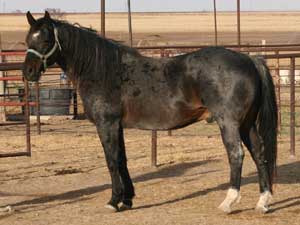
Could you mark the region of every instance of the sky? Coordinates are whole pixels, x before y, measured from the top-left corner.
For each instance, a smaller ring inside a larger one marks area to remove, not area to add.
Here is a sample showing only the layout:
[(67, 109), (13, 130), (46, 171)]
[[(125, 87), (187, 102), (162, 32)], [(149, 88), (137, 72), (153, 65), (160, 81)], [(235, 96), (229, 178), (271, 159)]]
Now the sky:
[[(68, 12), (93, 12), (100, 11), (100, 0), (0, 0), (0, 12), (12, 12), (18, 10), (25, 12), (27, 11), (38, 12), (43, 12), (45, 8), (59, 8), (63, 11)], [(132, 11), (140, 12), (154, 12), (177, 11), (213, 11), (213, 0), (131, 0)], [(246, 11), (300, 11), (300, 0), (241, 0), (241, 10)], [(106, 10), (109, 12), (118, 12), (126, 11), (127, 5), (127, 0), (106, 0)], [(223, 11), (232, 11), (236, 9), (236, 0), (216, 0), (218, 10)]]

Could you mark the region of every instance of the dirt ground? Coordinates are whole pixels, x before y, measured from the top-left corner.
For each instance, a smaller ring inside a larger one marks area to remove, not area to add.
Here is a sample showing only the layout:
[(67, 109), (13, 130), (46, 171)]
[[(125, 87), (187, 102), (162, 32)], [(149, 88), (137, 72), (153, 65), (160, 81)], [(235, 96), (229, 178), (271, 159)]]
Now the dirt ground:
[[(109, 199), (111, 191), (110, 180), (103, 154), (94, 126), (85, 120), (76, 121), (52, 119), (43, 123), (42, 130), (42, 135), (38, 136), (33, 128), (32, 146), (33, 154), (31, 158), (24, 157), (0, 159), (0, 206), (4, 207), (8, 205), (12, 206), (13, 212), (0, 214), (0, 225), (45, 225), (49, 224), (62, 225), (68, 224), (73, 225), (90, 224), (88, 225), (127, 224), (137, 225), (150, 224), (186, 224), (190, 225), (199, 224), (252, 224), (280, 224), (285, 225), (300, 224), (300, 155), (299, 151), (300, 138), (297, 139), (297, 155), (294, 159), (289, 156), (289, 141), (287, 135), (279, 138), (278, 176), (275, 187), (275, 193), (269, 214), (261, 215), (253, 210), (259, 197), (255, 165), (246, 152), (243, 174), (243, 185), (241, 189), (242, 199), (240, 203), (234, 206), (234, 212), (230, 215), (225, 215), (216, 208), (225, 197), (228, 186), (228, 179), (229, 171), (226, 154), (222, 144), (217, 126), (213, 124), (199, 123), (173, 132), (173, 136), (168, 137), (167, 132), (160, 132), (158, 142), (158, 168), (150, 168), (150, 153), (151, 139), (149, 131), (127, 130), (125, 134), (128, 159), (128, 166), (136, 188), (136, 194), (133, 210), (117, 213), (109, 213), (103, 207)], [(24, 131), (24, 126), (0, 126), (0, 134), (1, 152), (24, 149), (25, 144)]]
[[(103, 207), (110, 197), (111, 192), (110, 179), (100, 144), (94, 126), (85, 120), (78, 121), (53, 119), (44, 122), (41, 136), (37, 135), (35, 129), (32, 130), (32, 158), (23, 157), (0, 159), (0, 207), (11, 206), (13, 211), (9, 213), (0, 213), (0, 225), (66, 225), (79, 225), (83, 224), (94, 225), (122, 224), (137, 225), (163, 225), (167, 224), (178, 225), (198, 225), (223, 224), (238, 225), (274, 224), (287, 225), (300, 224), (300, 137), (297, 136), (296, 150), (297, 157), (291, 158), (289, 154), (288, 128), (279, 139), (278, 176), (275, 187), (275, 193), (270, 213), (265, 215), (259, 214), (253, 210), (259, 197), (256, 170), (247, 150), (244, 164), (242, 194), (241, 202), (235, 206), (232, 215), (226, 215), (218, 210), (217, 206), (224, 200), (228, 186), (229, 170), (227, 158), (216, 124), (209, 125), (200, 123), (173, 132), (173, 136), (169, 137), (166, 132), (160, 132), (158, 142), (158, 167), (153, 169), (150, 165), (151, 136), (149, 131), (127, 130), (125, 134), (129, 168), (136, 190), (133, 210), (117, 213), (108, 213)], [(212, 13), (200, 13), (196, 14), (133, 14), (134, 44), (144, 41), (146, 45), (183, 44), (214, 44)], [(258, 44), (263, 39), (267, 40), (267, 44), (276, 43), (300, 43), (300, 12), (291, 13), (279, 12), (277, 13), (243, 13), (241, 18), (242, 24), (242, 43)], [(2, 38), (2, 48), (7, 49), (26, 48), (23, 43), (28, 27), (24, 15), (20, 16), (0, 15), (0, 31)], [(0, 152), (16, 151), (25, 148), (24, 126), (0, 126)], [(218, 16), (220, 34), (219, 39), (222, 44), (236, 44), (236, 14), (224, 13)], [(124, 42), (128, 40), (126, 14), (109, 14), (107, 18), (107, 36)], [(100, 25), (99, 15), (95, 14), (77, 15), (66, 15), (65, 19), (99, 29)]]

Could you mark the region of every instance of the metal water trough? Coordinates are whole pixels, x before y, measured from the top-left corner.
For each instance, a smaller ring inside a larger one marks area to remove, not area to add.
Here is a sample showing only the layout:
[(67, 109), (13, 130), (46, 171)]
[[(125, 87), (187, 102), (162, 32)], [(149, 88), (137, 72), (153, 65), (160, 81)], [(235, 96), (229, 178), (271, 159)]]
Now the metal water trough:
[[(39, 89), (40, 111), (40, 115), (70, 115), (70, 108), (73, 90), (73, 89), (68, 88), (50, 87), (44, 87), (46, 88), (41, 88)], [(29, 96), (30, 101), (35, 101), (36, 97), (36, 93), (33, 89), (30, 92), (30, 98)], [(36, 107), (30, 107), (30, 114), (32, 115), (36, 115)], [(19, 90), (21, 93), (25, 90), (21, 89)]]

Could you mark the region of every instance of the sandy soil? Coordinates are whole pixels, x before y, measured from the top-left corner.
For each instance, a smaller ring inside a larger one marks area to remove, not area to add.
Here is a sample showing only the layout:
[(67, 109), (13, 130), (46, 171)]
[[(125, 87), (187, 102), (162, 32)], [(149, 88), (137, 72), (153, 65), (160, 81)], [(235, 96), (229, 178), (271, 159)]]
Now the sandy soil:
[[(228, 175), (229, 171), (226, 154), (220, 139), (217, 125), (208, 125), (201, 123), (173, 132), (173, 136), (169, 137), (165, 132), (159, 132), (158, 160), (159, 166), (155, 168), (150, 168), (150, 131), (126, 130), (126, 141), (129, 169), (135, 185), (137, 195), (134, 201), (134, 208), (127, 212), (110, 214), (102, 206), (108, 201), (111, 192), (109, 176), (95, 129), (88, 121), (56, 120), (46, 121), (42, 129), (42, 136), (37, 136), (33, 128), (33, 136), (32, 140), (33, 150), (32, 158), (9, 158), (0, 160), (0, 191), (1, 206), (11, 205), (14, 211), (0, 214), (0, 224), (11, 225), (70, 224), (74, 225), (87, 224), (119, 224), (150, 224), (246, 224), (300, 224), (300, 165), (299, 150), (295, 158), (290, 158), (288, 151), (289, 147), (288, 137), (282, 136), (279, 140), (279, 161), (278, 170), (279, 176), (276, 181), (274, 197), (270, 213), (266, 215), (259, 214), (253, 210), (259, 196), (255, 166), (247, 152), (245, 160), (243, 174), (242, 199), (240, 203), (234, 207), (234, 212), (230, 215), (225, 215), (217, 209), (218, 204), (224, 199), (228, 185)], [(0, 126), (0, 133), (1, 151), (17, 150), (24, 148), (24, 126)], [(300, 140), (298, 136), (297, 143), (298, 151)]]

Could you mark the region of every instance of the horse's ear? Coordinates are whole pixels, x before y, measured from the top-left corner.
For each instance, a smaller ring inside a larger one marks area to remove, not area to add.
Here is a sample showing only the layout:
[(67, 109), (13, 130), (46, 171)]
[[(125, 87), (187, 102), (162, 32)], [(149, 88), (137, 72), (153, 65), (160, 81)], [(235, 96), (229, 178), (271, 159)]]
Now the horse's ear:
[(48, 11), (45, 11), (44, 18), (48, 20), (52, 19), (51, 18), (50, 15)]
[(26, 15), (28, 23), (32, 26), (33, 25), (37, 22), (36, 21), (30, 12), (29, 10)]

